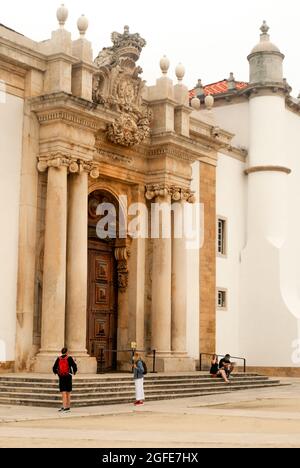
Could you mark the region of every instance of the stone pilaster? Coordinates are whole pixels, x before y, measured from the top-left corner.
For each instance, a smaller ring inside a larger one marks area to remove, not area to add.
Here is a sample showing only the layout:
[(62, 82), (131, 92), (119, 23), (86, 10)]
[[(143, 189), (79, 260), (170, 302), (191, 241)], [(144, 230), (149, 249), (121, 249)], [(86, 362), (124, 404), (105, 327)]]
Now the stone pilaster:
[(215, 353), (216, 343), (216, 167), (205, 163), (200, 163), (200, 200), (204, 207), (204, 217), (205, 221), (204, 226), (204, 244), (200, 253), (200, 350), (204, 353)]

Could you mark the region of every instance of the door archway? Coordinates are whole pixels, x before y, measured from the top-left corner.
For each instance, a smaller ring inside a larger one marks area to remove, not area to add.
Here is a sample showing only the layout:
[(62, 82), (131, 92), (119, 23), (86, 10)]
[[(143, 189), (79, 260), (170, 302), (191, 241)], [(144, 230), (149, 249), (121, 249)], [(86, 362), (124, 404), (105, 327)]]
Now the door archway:
[(115, 198), (108, 192), (101, 190), (96, 190), (89, 195), (88, 206), (88, 294), (87, 317), (87, 347), (90, 355), (97, 358), (99, 370), (101, 356), (103, 356), (102, 369), (106, 371), (114, 371), (117, 367), (117, 355), (111, 351), (117, 350), (118, 324), (118, 281), (117, 262), (115, 257), (116, 239), (109, 235), (104, 239), (99, 239), (97, 232), (97, 225), (102, 217), (97, 215), (97, 208), (102, 203), (108, 203), (113, 204), (118, 215), (118, 206)]

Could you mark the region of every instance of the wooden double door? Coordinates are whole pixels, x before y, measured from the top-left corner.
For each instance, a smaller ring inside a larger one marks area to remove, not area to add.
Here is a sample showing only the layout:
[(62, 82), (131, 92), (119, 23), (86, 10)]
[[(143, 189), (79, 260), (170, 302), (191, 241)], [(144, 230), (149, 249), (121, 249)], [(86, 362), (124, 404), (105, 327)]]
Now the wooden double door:
[[(109, 243), (98, 241), (89, 241), (88, 262), (89, 267), (88, 282), (88, 338), (88, 350), (90, 355), (97, 358), (98, 362), (98, 371), (100, 368), (100, 359), (102, 354), (104, 359), (102, 364), (103, 370), (108, 371), (116, 370), (117, 360), (116, 354), (110, 351), (117, 349), (117, 335), (118, 325), (117, 321), (118, 315), (118, 306), (117, 268), (114, 253), (114, 249)], [(103, 354), (100, 353), (102, 348)]]

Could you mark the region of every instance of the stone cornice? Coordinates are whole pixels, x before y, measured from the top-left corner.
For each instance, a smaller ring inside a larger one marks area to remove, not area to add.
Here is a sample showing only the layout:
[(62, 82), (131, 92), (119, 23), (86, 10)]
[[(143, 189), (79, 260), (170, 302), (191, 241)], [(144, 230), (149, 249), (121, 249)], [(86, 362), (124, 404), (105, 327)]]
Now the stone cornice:
[[(101, 130), (105, 131), (109, 123), (113, 122), (118, 115), (118, 113), (103, 108), (90, 101), (61, 92), (59, 92), (28, 99), (31, 106), (31, 110), (37, 114), (42, 119), (42, 123), (46, 123), (48, 121), (60, 119), (62, 118), (71, 123), (78, 123), (76, 125), (88, 127), (96, 131)], [(72, 120), (79, 114), (80, 117), (74, 121)], [(61, 112), (62, 117), (54, 115)]]
[(289, 175), (290, 173), (291, 175), (292, 170), (288, 168), (283, 166), (278, 166), (266, 165), (264, 166), (258, 166), (250, 168), (249, 168), (244, 171), (246, 175), (249, 175), (254, 173), (263, 172), (281, 172)]
[(226, 146), (231, 145), (231, 142), (234, 137), (234, 134), (224, 130), (217, 126), (211, 125), (205, 122), (199, 120), (195, 118), (190, 118), (190, 133), (199, 138), (206, 143), (209, 142), (209, 145), (212, 145), (215, 149), (219, 149)]
[(246, 149), (240, 148), (233, 146), (229, 146), (225, 148), (223, 148), (221, 149), (220, 153), (240, 161), (246, 164), (248, 155), (248, 150)]
[(62, 61), (72, 64), (76, 64), (78, 61), (78, 59), (72, 56), (62, 52), (58, 52), (60, 53), (54, 53), (50, 55), (47, 56), (47, 62), (49, 63), (53, 62)]
[(219, 146), (203, 144), (199, 141), (192, 140), (191, 138), (185, 137), (172, 132), (164, 133), (152, 136), (151, 142), (151, 146), (148, 151), (148, 158), (153, 159), (158, 158), (163, 156), (193, 162), (203, 157), (211, 157), (216, 160), (215, 151)]
[(44, 55), (37, 51), (18, 43), (13, 42), (5, 37), (0, 37), (0, 55), (1, 59), (5, 60), (24, 68), (28, 69), (32, 68), (41, 71), (46, 71), (47, 65), (46, 66), (47, 60)]
[(94, 131), (98, 131), (97, 123), (94, 119), (88, 118), (85, 116), (79, 115), (75, 112), (70, 111), (62, 109), (58, 109), (54, 111), (44, 111), (37, 113), (38, 120), (41, 125), (45, 124), (49, 124), (55, 121), (63, 121), (63, 122), (73, 126), (84, 127)]

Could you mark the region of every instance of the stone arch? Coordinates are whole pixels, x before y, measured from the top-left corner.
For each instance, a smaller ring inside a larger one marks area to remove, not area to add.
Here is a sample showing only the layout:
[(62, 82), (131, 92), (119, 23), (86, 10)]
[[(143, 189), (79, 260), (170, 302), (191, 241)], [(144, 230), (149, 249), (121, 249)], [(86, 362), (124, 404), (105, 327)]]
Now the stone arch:
[[(117, 220), (119, 220), (120, 209), (123, 217), (127, 216), (127, 210), (118, 193), (109, 184), (96, 182), (89, 187), (89, 200), (88, 204), (89, 214), (89, 248), (88, 252), (89, 260), (89, 298), (87, 315), (88, 325), (88, 345), (89, 353), (97, 358), (98, 362), (98, 369), (101, 364), (98, 360), (104, 358), (102, 368), (115, 370), (117, 366), (117, 355), (111, 355), (110, 350), (118, 348), (119, 338), (122, 331), (122, 319), (124, 307), (124, 297), (128, 287), (128, 260), (129, 254), (128, 241), (127, 237), (123, 238), (118, 237), (119, 229), (116, 229), (117, 234), (117, 238), (98, 239), (95, 228), (98, 218), (92, 217), (90, 203), (94, 193), (96, 200), (101, 200), (101, 196), (107, 197), (109, 202), (113, 203), (117, 210)], [(114, 274), (111, 275), (106, 285), (105, 272), (103, 270), (103, 275), (99, 274), (99, 283), (95, 277), (95, 266), (97, 262), (101, 266), (101, 261), (104, 268), (107, 261), (111, 265), (106, 268), (110, 271), (111, 266), (114, 265)], [(105, 310), (106, 295), (105, 290), (108, 286), (108, 282), (110, 285), (114, 284), (114, 289), (110, 286), (110, 297), (116, 299), (110, 309)], [(100, 293), (98, 303), (93, 311), (92, 303), (98, 302), (93, 299), (93, 292), (98, 286)], [(116, 329), (109, 328), (108, 322), (115, 324)], [(109, 320), (105, 319), (105, 314), (110, 316)], [(107, 350), (102, 353), (101, 349)], [(101, 301), (104, 303), (102, 308)]]

